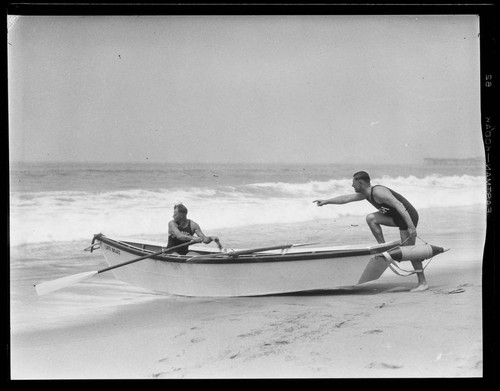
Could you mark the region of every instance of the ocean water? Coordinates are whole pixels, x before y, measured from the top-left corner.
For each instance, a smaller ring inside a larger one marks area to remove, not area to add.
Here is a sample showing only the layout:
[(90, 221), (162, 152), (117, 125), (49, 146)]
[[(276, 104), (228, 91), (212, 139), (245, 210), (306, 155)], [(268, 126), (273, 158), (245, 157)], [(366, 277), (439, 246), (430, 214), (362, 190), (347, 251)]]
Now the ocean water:
[[(364, 169), (370, 173), (373, 184), (383, 184), (403, 194), (418, 209), (421, 216), (433, 216), (433, 211), (486, 210), (486, 183), (484, 166), (456, 165), (333, 165), (154, 164), (12, 163), (10, 169), (10, 254), (11, 330), (18, 333), (37, 329), (65, 327), (109, 315), (119, 306), (142, 301), (162, 299), (163, 296), (116, 281), (110, 273), (103, 273), (87, 281), (42, 297), (36, 296), (33, 284), (72, 274), (100, 269), (105, 266), (102, 254), (83, 251), (90, 244), (93, 234), (101, 232), (105, 235), (167, 241), (167, 225), (172, 216), (174, 203), (183, 202), (189, 209), (188, 217), (198, 222), (206, 234), (219, 236), (223, 245), (229, 248), (240, 248), (287, 243), (318, 242), (323, 244), (374, 243), (363, 217), (374, 209), (368, 202), (362, 202), (336, 206), (317, 207), (312, 201), (352, 192), (351, 179), (354, 172)], [(418, 230), (425, 235), (437, 229), (453, 237), (459, 228), (425, 218)], [(468, 234), (482, 239), (483, 227)], [(460, 227), (461, 231), (476, 225), (465, 222)], [(398, 239), (397, 230), (391, 230), (391, 236), (387, 240)]]
[(432, 165), (406, 166), (391, 165), (367, 167), (357, 167), (353, 165), (222, 165), (140, 164), (34, 164), (17, 164), (11, 167), (10, 228), (10, 242), (12, 246), (26, 244), (64, 242), (89, 240), (93, 233), (159, 239), (166, 238), (167, 224), (171, 218), (174, 203), (183, 202), (189, 209), (189, 217), (198, 222), (206, 232), (255, 225), (298, 223), (348, 215), (362, 216), (373, 209), (368, 203), (355, 203), (333, 208), (319, 208), (311, 201), (352, 192), (351, 181), (352, 174), (361, 169), (368, 170), (373, 182), (386, 185), (406, 196), (418, 210), (426, 208), (451, 208), (484, 203), (486, 198), (485, 169), (479, 166), (436, 166)]

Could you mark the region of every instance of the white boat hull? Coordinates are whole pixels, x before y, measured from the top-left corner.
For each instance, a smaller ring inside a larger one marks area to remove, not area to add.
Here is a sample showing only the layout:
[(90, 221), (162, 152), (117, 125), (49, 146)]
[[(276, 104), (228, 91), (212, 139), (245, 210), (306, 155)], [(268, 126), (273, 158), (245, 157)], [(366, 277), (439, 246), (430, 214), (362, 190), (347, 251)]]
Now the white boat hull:
[[(356, 285), (373, 254), (382, 252), (398, 243), (391, 243), (383, 246), (361, 247), (345, 250), (346, 246), (329, 249), (330, 257), (320, 250), (322, 258), (300, 260), (287, 260), (288, 255), (277, 255), (280, 261), (262, 261), (260, 256), (250, 257), (212, 263), (178, 261), (174, 262), (156, 257), (142, 260), (123, 267), (119, 267), (111, 270), (115, 278), (133, 285), (168, 294), (187, 296), (218, 297), (251, 296), (318, 290), (325, 290)], [(101, 243), (101, 250), (110, 267), (139, 257), (140, 253), (128, 251), (119, 241), (105, 240)], [(304, 253), (311, 254), (315, 251), (301, 249), (289, 253), (300, 254)]]

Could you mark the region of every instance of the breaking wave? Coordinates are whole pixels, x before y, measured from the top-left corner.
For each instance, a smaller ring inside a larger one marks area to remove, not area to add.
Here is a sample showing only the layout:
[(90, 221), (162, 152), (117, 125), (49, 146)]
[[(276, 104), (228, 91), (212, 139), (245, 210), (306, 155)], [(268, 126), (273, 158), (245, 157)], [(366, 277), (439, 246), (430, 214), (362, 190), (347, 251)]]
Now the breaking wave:
[[(363, 202), (318, 208), (312, 200), (324, 199), (352, 192), (350, 179), (337, 179), (327, 181), (312, 181), (305, 183), (272, 182), (241, 185), (219, 185), (212, 187), (187, 187), (182, 189), (126, 190), (99, 192), (72, 191), (20, 192), (11, 195), (10, 213), (11, 245), (57, 241), (88, 240), (95, 233), (102, 232), (109, 235), (135, 236), (167, 234), (167, 223), (171, 219), (173, 204), (183, 202), (189, 209), (189, 217), (198, 222), (204, 231), (216, 234), (216, 230), (256, 224), (297, 223), (320, 219), (330, 219), (347, 215), (360, 216), (374, 210), (368, 202)], [(417, 209), (432, 208), (452, 208), (486, 203), (486, 177), (468, 175), (452, 176), (431, 175), (422, 178), (412, 177), (383, 177), (372, 180), (373, 185), (379, 183), (389, 187), (405, 196)]]

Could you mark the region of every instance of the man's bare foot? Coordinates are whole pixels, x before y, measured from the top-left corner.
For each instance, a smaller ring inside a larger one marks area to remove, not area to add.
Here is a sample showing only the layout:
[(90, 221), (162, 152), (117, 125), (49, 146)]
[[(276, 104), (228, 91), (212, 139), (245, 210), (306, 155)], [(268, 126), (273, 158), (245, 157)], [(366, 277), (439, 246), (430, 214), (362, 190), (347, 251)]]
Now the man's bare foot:
[(410, 293), (411, 292), (417, 292), (424, 291), (429, 289), (429, 286), (425, 283), (426, 284), (421, 284), (419, 285), (415, 288), (411, 289)]

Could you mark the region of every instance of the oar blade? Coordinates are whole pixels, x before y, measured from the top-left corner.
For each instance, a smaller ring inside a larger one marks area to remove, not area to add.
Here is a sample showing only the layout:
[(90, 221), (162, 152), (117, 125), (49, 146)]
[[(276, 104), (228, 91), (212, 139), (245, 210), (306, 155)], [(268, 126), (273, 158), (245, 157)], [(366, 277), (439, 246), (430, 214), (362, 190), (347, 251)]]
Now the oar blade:
[(54, 280), (45, 282), (35, 285), (35, 289), (38, 295), (44, 295), (72, 285), (90, 278), (97, 274), (99, 271), (93, 271), (89, 272), (85, 272), (77, 274), (64, 277)]

